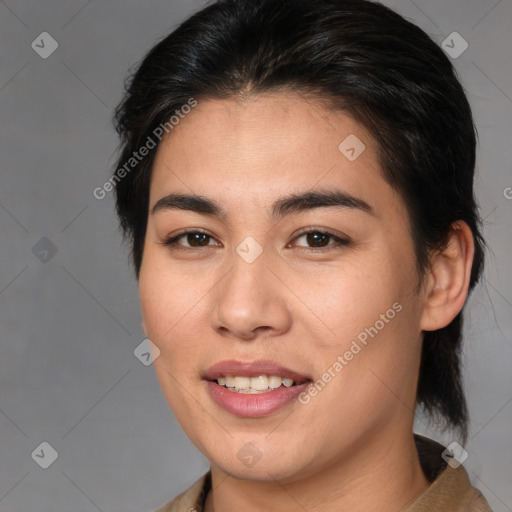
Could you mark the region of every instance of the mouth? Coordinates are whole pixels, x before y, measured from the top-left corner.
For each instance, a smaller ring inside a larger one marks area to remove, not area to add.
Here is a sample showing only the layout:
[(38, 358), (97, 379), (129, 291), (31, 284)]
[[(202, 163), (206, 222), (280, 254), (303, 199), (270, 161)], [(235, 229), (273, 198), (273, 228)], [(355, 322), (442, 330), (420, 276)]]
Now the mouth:
[(214, 365), (202, 376), (206, 383), (211, 397), (218, 405), (229, 412), (238, 416), (251, 417), (262, 417), (277, 411), (286, 405), (294, 401), (307, 387), (313, 380), (309, 377), (270, 361), (259, 361), (243, 362), (231, 360), (219, 362)]

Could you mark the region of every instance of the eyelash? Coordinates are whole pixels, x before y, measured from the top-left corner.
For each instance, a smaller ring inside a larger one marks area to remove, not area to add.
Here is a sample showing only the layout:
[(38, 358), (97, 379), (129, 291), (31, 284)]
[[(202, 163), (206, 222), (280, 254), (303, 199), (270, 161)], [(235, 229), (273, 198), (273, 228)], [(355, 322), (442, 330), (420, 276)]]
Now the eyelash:
[[(323, 252), (349, 245), (351, 241), (337, 236), (332, 233), (318, 229), (311, 229), (309, 228), (298, 233), (294, 239), (295, 240), (303, 236), (310, 234), (316, 234), (325, 235), (336, 242), (323, 247), (310, 247), (300, 246), (301, 249), (305, 249), (314, 253)], [(194, 247), (180, 246), (177, 241), (187, 235), (202, 234), (212, 239), (214, 238), (205, 231), (197, 229), (196, 230), (184, 231), (166, 239), (161, 243), (172, 250), (185, 251), (196, 251), (205, 248), (214, 247), (209, 245), (201, 247)]]

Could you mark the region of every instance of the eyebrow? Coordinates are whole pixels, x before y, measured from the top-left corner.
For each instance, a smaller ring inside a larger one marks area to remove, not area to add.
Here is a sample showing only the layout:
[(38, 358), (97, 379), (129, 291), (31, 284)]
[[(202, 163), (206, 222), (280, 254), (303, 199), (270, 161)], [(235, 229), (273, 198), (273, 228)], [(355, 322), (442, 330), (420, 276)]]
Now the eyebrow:
[[(271, 209), (271, 219), (277, 219), (293, 213), (297, 213), (324, 207), (335, 207), (359, 210), (375, 216), (373, 208), (365, 201), (341, 190), (331, 189), (310, 191), (300, 194), (292, 194), (281, 198), (274, 202)], [(193, 194), (171, 193), (157, 201), (151, 210), (151, 214), (170, 209), (186, 210), (206, 215), (219, 217), (223, 219), (227, 218), (227, 212), (220, 204), (209, 198)]]

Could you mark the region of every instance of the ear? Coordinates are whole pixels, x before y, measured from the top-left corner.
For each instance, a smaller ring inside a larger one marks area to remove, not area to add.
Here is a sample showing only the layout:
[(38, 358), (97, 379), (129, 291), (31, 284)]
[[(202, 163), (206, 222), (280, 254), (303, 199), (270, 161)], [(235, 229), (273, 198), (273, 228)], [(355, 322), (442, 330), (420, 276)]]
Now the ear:
[(432, 255), (430, 262), (430, 270), (426, 278), (424, 306), (420, 324), (421, 330), (432, 331), (440, 329), (448, 325), (462, 309), (467, 297), (474, 254), (474, 240), (470, 227), (463, 221), (458, 221), (452, 224), (449, 239), (445, 249)]

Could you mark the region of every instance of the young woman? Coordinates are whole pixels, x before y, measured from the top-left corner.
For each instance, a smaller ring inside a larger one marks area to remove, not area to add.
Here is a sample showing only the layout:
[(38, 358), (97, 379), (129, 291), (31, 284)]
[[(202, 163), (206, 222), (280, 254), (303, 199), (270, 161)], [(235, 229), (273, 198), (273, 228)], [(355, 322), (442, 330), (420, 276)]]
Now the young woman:
[[(383, 5), (363, 0), (220, 0), (194, 15), (150, 51), (133, 77), (116, 117), (123, 148), (114, 177), (118, 215), (131, 246), (146, 333), (154, 345), (154, 367), (165, 397), (186, 434), (211, 463), (210, 471), (159, 511), (357, 511), (490, 511), (486, 500), (470, 483), (462, 463), (468, 422), (459, 364), (463, 307), (483, 268), (483, 243), (473, 189), (475, 134), (469, 103), (446, 55), (424, 32)], [(459, 431), (459, 442), (449, 448), (412, 432), (416, 405)]]

